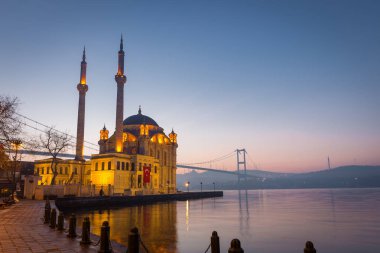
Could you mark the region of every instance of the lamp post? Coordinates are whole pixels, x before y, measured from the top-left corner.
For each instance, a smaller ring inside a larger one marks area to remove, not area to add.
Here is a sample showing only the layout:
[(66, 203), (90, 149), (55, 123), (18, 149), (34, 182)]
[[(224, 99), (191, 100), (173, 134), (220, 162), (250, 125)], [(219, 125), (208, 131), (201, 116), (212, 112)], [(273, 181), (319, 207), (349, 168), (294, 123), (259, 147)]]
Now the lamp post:
[(13, 163), (13, 184), (12, 199), (14, 196), (14, 192), (15, 194), (17, 184), (16, 181), (16, 175), (18, 151), (20, 146), (22, 143), (22, 141), (18, 139), (13, 139), (15, 140), (11, 140), (12, 147), (14, 150)]
[(200, 181), (201, 191), (202, 193), (202, 187), (203, 183), (201, 182)]
[(213, 182), (213, 183), (214, 193), (215, 191), (215, 182)]
[(187, 188), (187, 192), (189, 192), (189, 188), (190, 182), (188, 180), (185, 185)]

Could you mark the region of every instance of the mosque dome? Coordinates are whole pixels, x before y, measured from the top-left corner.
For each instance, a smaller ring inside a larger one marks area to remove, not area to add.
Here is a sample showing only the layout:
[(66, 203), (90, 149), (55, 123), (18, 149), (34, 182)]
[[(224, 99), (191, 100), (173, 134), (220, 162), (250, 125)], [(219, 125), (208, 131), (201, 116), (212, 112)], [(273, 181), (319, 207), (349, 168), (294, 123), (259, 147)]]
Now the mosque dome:
[(140, 106), (138, 113), (138, 114), (130, 116), (123, 121), (123, 125), (142, 125), (146, 124), (147, 125), (151, 125), (159, 127), (157, 123), (153, 119), (148, 116), (142, 114), (141, 112), (141, 108)]

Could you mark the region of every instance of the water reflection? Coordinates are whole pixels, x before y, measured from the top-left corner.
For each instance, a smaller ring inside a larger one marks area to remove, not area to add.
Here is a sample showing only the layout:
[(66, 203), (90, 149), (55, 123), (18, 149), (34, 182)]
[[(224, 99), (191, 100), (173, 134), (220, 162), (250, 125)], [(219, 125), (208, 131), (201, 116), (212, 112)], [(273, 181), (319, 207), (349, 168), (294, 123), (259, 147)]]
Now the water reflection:
[(91, 232), (98, 235), (100, 234), (100, 229), (103, 221), (108, 220), (111, 229), (110, 233), (110, 237), (114, 240), (127, 246), (129, 230), (134, 227), (138, 227), (142, 239), (150, 252), (177, 252), (176, 203), (172, 203), (165, 203), (154, 205), (140, 206), (109, 210), (104, 210), (92, 211), (88, 213), (77, 213), (78, 225), (82, 223), (83, 218), (88, 215), (91, 223)]
[(98, 211), (78, 214), (78, 224), (84, 216), (89, 215), (94, 233), (99, 235), (101, 223), (105, 220), (109, 220), (111, 228), (111, 238), (126, 245), (129, 231), (132, 227), (137, 226), (141, 232), (142, 237), (150, 252), (187, 253), (204, 252), (209, 244), (212, 231), (217, 231), (220, 237), (221, 252), (227, 252), (232, 238), (239, 238), (245, 252), (275, 253), (279, 252), (286, 253), (302, 252), (305, 241), (312, 240), (319, 252), (329, 253), (338, 252), (354, 253), (359, 252), (376, 253), (379, 247), (378, 238), (380, 230), (380, 189), (307, 189), (303, 190), (258, 190), (224, 191), (224, 198), (217, 198), (166, 203), (160, 203), (148, 206), (130, 207), (112, 210)]

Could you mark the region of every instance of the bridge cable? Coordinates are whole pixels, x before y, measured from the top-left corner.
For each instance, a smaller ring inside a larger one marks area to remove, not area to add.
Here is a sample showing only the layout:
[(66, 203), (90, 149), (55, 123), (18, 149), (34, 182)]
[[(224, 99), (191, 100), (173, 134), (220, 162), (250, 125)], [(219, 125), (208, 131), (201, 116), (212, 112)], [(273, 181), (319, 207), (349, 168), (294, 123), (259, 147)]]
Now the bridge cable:
[[(51, 129), (57, 132), (62, 134), (66, 134), (71, 137), (76, 139), (76, 137), (67, 133), (61, 131), (52, 127), (37, 121), (30, 118), (19, 113), (15, 112), (15, 114), (20, 116), (35, 123), (47, 128)], [(92, 145), (97, 146), (98, 146), (98, 144), (94, 144), (94, 143), (87, 141), (83, 141), (85, 142)]]

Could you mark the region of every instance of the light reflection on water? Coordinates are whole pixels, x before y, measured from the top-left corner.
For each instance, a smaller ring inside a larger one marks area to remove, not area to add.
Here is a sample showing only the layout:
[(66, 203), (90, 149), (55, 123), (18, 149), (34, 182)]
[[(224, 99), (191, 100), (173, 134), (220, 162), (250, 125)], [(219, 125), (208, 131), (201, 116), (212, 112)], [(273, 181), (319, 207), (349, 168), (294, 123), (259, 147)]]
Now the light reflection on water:
[(302, 252), (305, 241), (309, 240), (313, 241), (318, 251), (327, 253), (338, 252), (354, 253), (359, 252), (379, 252), (380, 242), (380, 189), (303, 189), (299, 190), (267, 190), (239, 191), (225, 191), (223, 198), (208, 199), (166, 203), (145, 206), (120, 208), (101, 212), (95, 211), (84, 213), (78, 213), (78, 225), (84, 216), (89, 215), (93, 233), (99, 234), (102, 221), (110, 221), (112, 239), (126, 245), (129, 231), (134, 226), (138, 227), (143, 241), (151, 252), (180, 252), (185, 253), (204, 252), (209, 244), (212, 231), (216, 230), (220, 236), (221, 252), (227, 252), (230, 241), (234, 238), (240, 239), (243, 249), (247, 252), (270, 253), (278, 252), (287, 253)]

